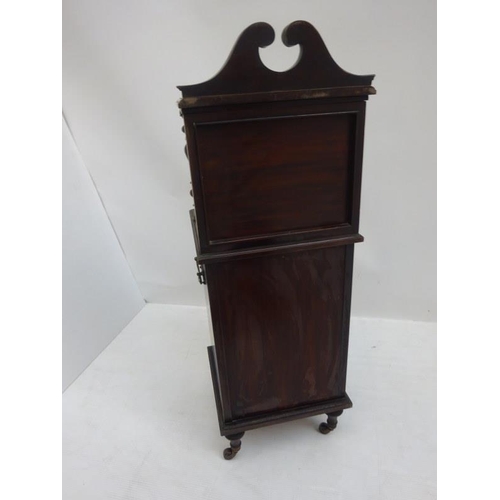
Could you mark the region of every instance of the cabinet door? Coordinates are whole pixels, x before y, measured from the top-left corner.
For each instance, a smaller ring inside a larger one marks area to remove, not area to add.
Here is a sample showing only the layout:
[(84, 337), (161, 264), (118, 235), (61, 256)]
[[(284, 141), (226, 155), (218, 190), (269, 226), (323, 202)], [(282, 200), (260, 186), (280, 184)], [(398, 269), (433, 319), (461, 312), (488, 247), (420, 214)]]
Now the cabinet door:
[(225, 421), (273, 411), (292, 408), (305, 404), (327, 400), (343, 395), (345, 387), (345, 375), (348, 327), (348, 306), (350, 299), (350, 279), (345, 280), (352, 267), (352, 245), (256, 257), (211, 264), (206, 267), (224, 412)]

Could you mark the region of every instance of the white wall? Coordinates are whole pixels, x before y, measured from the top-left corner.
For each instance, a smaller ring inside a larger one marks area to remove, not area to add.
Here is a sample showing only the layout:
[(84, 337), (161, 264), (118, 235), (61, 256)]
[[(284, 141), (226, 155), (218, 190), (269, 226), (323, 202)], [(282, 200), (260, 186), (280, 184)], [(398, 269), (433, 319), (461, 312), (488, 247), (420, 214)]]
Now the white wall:
[(286, 49), (280, 42), (279, 32), (290, 22), (303, 18), (316, 26), (337, 62), (347, 70), (358, 74), (375, 73), (378, 94), (368, 101), (362, 205), (361, 232), (367, 240), (356, 249), (353, 311), (354, 315), (431, 320), (436, 317), (436, 229), (435, 134), (436, 38), (435, 1), (426, 0), (353, 0), (223, 1), (181, 0), (177, 1), (65, 0), (63, 7), (63, 108), (86, 164), (92, 174), (145, 299), (152, 302), (204, 304), (203, 293), (195, 278), (194, 254), (188, 210), (191, 206), (188, 165), (183, 153), (184, 139), (175, 100), (181, 97), (175, 85), (203, 82), (219, 70), (239, 33), (255, 20), (272, 23), (278, 35), (276, 43), (262, 51), (264, 62), (281, 71), (292, 65), (299, 48)]
[(63, 175), (63, 270), (63, 335), (62, 339), (63, 359), (62, 372), (63, 390), (67, 388), (79, 375), (144, 306), (144, 301), (126, 261), (90, 176), (83, 163), (66, 124), (63, 119), (62, 155)]

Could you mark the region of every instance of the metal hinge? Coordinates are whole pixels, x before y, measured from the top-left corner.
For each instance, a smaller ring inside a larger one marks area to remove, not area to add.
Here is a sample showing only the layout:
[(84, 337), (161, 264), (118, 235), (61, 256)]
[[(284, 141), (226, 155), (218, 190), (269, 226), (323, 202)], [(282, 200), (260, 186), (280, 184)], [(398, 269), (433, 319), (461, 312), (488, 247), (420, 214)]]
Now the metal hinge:
[(197, 263), (198, 272), (197, 273), (198, 279), (200, 284), (206, 284), (206, 280), (203, 268), (200, 264)]

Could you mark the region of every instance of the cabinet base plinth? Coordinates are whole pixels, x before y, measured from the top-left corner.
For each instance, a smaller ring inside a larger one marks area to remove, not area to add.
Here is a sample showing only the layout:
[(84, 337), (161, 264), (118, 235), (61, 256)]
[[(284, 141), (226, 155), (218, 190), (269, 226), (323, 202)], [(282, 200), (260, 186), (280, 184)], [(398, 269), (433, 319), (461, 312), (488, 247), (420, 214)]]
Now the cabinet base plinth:
[(352, 407), (352, 402), (346, 393), (339, 397), (326, 401), (304, 405), (295, 408), (275, 411), (270, 413), (247, 417), (231, 421), (224, 421), (222, 410), (222, 402), (219, 387), (214, 346), (207, 346), (218, 417), (220, 430), (221, 435), (230, 440), (230, 448), (224, 449), (224, 458), (230, 460), (237, 454), (241, 447), (241, 439), (246, 431), (270, 425), (321, 414), (328, 414), (327, 422), (321, 423), (318, 430), (325, 435), (334, 430), (337, 425), (337, 419), (343, 412), (343, 410)]

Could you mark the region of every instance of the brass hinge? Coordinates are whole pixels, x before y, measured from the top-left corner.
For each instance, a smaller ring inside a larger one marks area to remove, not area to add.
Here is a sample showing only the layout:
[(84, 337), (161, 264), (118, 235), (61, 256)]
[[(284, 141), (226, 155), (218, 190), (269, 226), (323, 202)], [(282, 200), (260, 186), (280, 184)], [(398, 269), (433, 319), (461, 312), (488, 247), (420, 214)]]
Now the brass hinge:
[(198, 272), (197, 273), (198, 279), (200, 284), (206, 284), (206, 280), (203, 268), (200, 264), (197, 263)]

